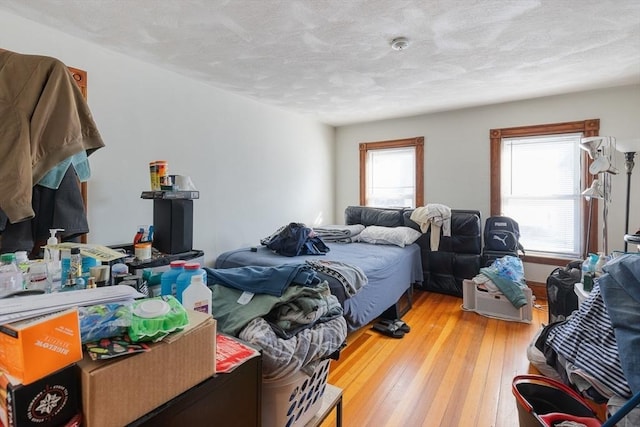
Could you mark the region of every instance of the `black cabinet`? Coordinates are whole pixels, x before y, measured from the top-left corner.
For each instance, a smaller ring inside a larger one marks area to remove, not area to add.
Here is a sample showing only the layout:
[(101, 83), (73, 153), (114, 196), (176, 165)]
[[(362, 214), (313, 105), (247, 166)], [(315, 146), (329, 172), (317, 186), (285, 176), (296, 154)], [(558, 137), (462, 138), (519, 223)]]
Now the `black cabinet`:
[(261, 392), (262, 378), (261, 357), (259, 356), (248, 360), (228, 374), (218, 374), (206, 380), (132, 423), (128, 426), (163, 427), (177, 426), (182, 427), (209, 427), (213, 426), (236, 427), (259, 427), (261, 423)]

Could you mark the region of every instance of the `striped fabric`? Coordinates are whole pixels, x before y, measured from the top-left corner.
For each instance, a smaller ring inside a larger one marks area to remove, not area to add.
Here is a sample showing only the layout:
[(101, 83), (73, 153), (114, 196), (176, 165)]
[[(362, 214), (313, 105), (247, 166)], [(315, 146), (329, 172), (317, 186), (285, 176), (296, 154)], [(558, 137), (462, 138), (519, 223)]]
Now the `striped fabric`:
[(580, 305), (579, 309), (570, 316), (565, 323), (554, 328), (550, 332), (546, 342), (558, 353), (562, 355), (571, 363), (592, 376), (616, 394), (622, 397), (630, 397), (632, 393), (622, 371), (614, 331), (602, 297), (597, 280), (589, 297)]

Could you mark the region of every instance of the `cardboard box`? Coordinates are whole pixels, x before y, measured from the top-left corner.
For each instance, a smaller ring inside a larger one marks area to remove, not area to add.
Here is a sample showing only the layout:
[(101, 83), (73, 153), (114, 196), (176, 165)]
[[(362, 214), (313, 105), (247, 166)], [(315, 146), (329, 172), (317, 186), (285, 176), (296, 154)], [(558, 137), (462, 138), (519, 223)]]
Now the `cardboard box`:
[(81, 379), (83, 415), (86, 427), (120, 427), (135, 420), (215, 374), (216, 351), (215, 346), (216, 326), (215, 319), (204, 313), (189, 311), (189, 324), (183, 331), (172, 334), (161, 341), (150, 345), (151, 351), (116, 358), (108, 361), (93, 361), (87, 356), (78, 363)]
[(20, 383), (27, 385), (82, 359), (82, 350), (78, 311), (76, 307), (66, 310), (8, 324), (0, 325), (0, 369), (17, 379)]
[(55, 427), (69, 425), (70, 421), (80, 414), (80, 386), (76, 368), (73, 364), (65, 368), (47, 376), (28, 385), (16, 384), (15, 379), (3, 373), (0, 373), (0, 425), (20, 427), (26, 426)]

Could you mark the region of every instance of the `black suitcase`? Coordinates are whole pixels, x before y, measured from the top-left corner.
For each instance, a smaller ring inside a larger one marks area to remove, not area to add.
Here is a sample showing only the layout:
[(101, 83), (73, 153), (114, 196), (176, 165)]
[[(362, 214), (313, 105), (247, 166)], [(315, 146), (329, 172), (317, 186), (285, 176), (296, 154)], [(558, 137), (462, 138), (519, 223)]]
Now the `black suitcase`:
[(549, 319), (549, 323), (552, 323), (564, 320), (574, 311), (578, 309), (578, 298), (574, 290), (574, 284), (581, 281), (581, 272), (582, 260), (576, 260), (568, 263), (567, 266), (554, 269), (547, 279), (546, 285)]

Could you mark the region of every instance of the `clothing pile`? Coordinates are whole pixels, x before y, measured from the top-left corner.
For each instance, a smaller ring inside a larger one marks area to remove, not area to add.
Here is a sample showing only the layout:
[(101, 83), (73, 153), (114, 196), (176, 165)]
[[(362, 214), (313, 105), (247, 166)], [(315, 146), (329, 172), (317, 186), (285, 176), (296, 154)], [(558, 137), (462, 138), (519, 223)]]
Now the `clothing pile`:
[(281, 379), (299, 370), (310, 374), (315, 370), (317, 363), (330, 357), (344, 346), (347, 330), (342, 307), (336, 297), (330, 293), (328, 282), (319, 280), (316, 272), (306, 263), (267, 267), (254, 266), (223, 269), (206, 268), (208, 285), (212, 292), (212, 311), (218, 323), (218, 331), (238, 337), (261, 348), (263, 357), (263, 378), (269, 380)]
[(471, 280), (480, 288), (486, 289), (490, 293), (502, 294), (517, 308), (523, 307), (527, 304), (527, 300), (524, 290), (527, 286), (524, 276), (524, 270), (522, 262), (518, 257), (510, 256), (505, 256), (495, 260), (490, 266), (481, 268), (480, 273)]
[(293, 222), (281, 227), (269, 236), (261, 239), (260, 243), (280, 255), (291, 257), (302, 255), (321, 255), (329, 252), (329, 248), (319, 236), (313, 230), (302, 223)]
[[(565, 320), (547, 325), (535, 336), (527, 352), (528, 359), (543, 373), (577, 389), (584, 395), (599, 403), (607, 402), (609, 409), (618, 408), (634, 394), (640, 393), (640, 308), (640, 254), (627, 254), (609, 261), (603, 268), (604, 274), (595, 280), (593, 288), (586, 300)], [(640, 426), (640, 408), (636, 408), (625, 419), (626, 423), (618, 426)]]
[(426, 233), (431, 227), (430, 242), (430, 247), (432, 251), (438, 251), (439, 247), (441, 230), (443, 236), (451, 236), (451, 210), (448, 206), (440, 204), (430, 203), (425, 206), (417, 207), (411, 214), (410, 219), (419, 225), (422, 233)]

